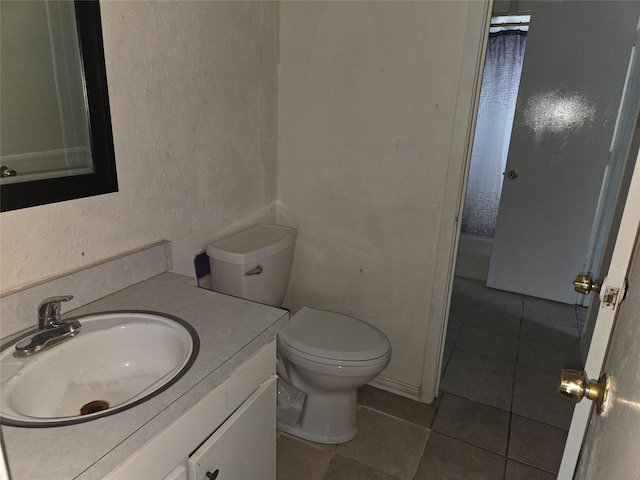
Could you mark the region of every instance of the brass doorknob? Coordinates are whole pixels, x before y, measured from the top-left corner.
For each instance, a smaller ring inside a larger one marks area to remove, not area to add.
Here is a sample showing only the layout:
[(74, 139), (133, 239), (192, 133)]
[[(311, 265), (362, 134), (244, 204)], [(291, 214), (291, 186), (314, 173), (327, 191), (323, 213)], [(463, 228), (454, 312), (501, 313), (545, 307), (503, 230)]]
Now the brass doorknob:
[(513, 180), (518, 178), (519, 174), (518, 170), (512, 169), (514, 170), (510, 170), (507, 174), (508, 178)]
[(574, 290), (578, 293), (584, 294), (588, 294), (592, 291), (599, 292), (601, 288), (601, 282), (596, 280), (595, 282), (592, 277), (588, 275), (577, 275), (574, 281)]
[(603, 374), (597, 383), (589, 383), (583, 372), (563, 369), (561, 372), (557, 388), (559, 395), (564, 399), (574, 403), (579, 403), (584, 396), (596, 403), (596, 409), (598, 414), (605, 412), (608, 406), (610, 398), (609, 392), (610, 388), (610, 380), (608, 375)]
[(3, 166), (0, 167), (0, 177), (12, 177), (17, 175), (17, 173), (14, 169), (7, 167), (3, 165)]

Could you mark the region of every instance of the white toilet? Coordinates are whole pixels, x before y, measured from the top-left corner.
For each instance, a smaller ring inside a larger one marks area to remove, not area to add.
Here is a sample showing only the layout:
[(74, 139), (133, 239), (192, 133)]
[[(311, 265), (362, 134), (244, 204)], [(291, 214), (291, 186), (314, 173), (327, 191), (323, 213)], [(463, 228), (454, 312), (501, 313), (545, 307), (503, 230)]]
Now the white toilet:
[[(390, 343), (383, 333), (362, 321), (342, 314), (313, 309), (305, 306), (292, 316), (290, 323), (278, 336), (278, 426), (280, 430), (314, 442), (332, 444), (345, 442), (355, 437), (358, 431), (357, 400), (357, 388), (374, 378), (388, 365), (391, 355)], [(288, 284), (297, 232), (293, 228), (274, 225), (258, 225), (211, 243), (207, 248), (215, 291), (274, 306), (280, 307), (285, 295)]]

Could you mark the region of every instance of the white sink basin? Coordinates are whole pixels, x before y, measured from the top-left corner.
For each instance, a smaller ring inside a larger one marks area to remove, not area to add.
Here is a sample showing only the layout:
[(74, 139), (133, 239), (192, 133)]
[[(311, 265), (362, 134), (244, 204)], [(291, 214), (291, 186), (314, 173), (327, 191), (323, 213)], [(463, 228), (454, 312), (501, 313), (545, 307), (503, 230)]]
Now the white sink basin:
[(196, 331), (182, 320), (162, 314), (143, 312), (107, 312), (75, 318), (83, 325), (78, 334), (46, 350), (27, 357), (15, 358), (13, 345), (6, 346), (0, 354), (0, 415), (3, 424), (21, 426), (42, 427), (84, 422), (122, 411), (145, 401), (167, 388), (181, 377), (195, 361), (200, 346)]

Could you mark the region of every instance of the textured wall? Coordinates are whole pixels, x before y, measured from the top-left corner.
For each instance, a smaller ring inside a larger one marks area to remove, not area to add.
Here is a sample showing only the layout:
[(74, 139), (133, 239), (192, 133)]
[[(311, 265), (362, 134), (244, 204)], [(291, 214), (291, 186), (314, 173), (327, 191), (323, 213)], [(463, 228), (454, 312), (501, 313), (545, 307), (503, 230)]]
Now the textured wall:
[(0, 288), (4, 291), (55, 275), (161, 239), (172, 241), (175, 272), (193, 274), (192, 258), (211, 239), (236, 222), (275, 219), (272, 205), (276, 199), (278, 3), (268, 2), (101, 2), (106, 62), (120, 192), (0, 214)]
[[(118, 193), (0, 214), (0, 286), (3, 292), (163, 238), (172, 241), (175, 271), (191, 275), (193, 255), (215, 236), (239, 222), (273, 220), (277, 186), (280, 220), (299, 227), (299, 238), (287, 305), (296, 309), (303, 304), (352, 314), (377, 326), (389, 336), (394, 350), (392, 363), (384, 373), (391, 386), (417, 396), (420, 388), (430, 316), (434, 317), (432, 294), (447, 280), (434, 278), (451, 148), (469, 2), (281, 2), (137, 2), (102, 2), (105, 47), (120, 188)], [(278, 79), (278, 7), (280, 11), (281, 51)]]
[(279, 199), (283, 204), (283, 220), (300, 228), (292, 279), (285, 304), (295, 311), (303, 304), (354, 315), (380, 328), (391, 340), (394, 353), (390, 366), (382, 373), (389, 385), (410, 394), (418, 395), (421, 383), (445, 187), (459, 85), (468, 8), (468, 2), (282, 2), (280, 11), (279, 144)]

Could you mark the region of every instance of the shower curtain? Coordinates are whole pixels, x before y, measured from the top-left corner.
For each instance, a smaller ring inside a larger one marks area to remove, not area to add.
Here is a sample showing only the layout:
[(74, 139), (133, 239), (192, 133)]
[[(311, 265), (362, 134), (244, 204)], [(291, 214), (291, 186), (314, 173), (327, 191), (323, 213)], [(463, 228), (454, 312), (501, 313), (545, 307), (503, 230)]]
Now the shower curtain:
[(507, 157), (524, 54), (527, 32), (515, 30), (507, 30), (490, 34), (488, 43), (480, 95), (475, 135), (472, 150), (471, 162), (461, 228), (462, 233), (492, 238), (494, 234), (503, 178)]

